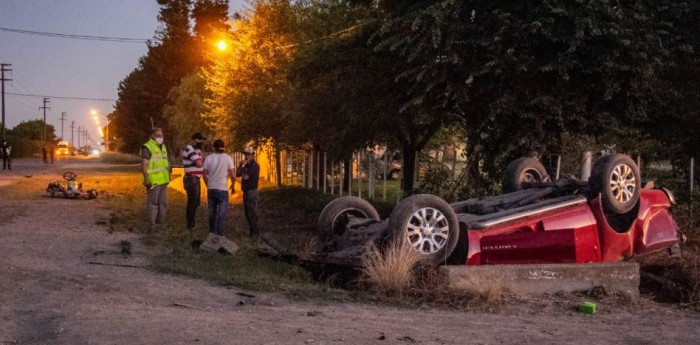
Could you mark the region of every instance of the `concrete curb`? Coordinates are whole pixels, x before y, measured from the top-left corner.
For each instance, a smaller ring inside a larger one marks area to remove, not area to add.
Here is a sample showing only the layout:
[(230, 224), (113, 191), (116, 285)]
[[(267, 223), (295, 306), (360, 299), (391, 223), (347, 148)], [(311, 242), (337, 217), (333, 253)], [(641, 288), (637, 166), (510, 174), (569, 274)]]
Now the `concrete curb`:
[(480, 291), (485, 288), (499, 288), (520, 295), (550, 294), (562, 292), (588, 291), (596, 287), (603, 287), (606, 291), (626, 294), (632, 297), (638, 297), (640, 277), (639, 270), (639, 264), (635, 262), (622, 262), (618, 263), (570, 264), (542, 264), (508, 265), (458, 266), (444, 266), (440, 268), (440, 272), (446, 280), (451, 288), (473, 291)]

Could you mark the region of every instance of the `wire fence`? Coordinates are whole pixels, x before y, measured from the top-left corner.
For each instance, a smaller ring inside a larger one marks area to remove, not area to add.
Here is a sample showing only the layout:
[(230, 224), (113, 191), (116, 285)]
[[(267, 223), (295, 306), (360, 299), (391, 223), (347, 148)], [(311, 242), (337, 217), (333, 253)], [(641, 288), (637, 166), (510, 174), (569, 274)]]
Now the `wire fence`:
[[(400, 152), (388, 150), (360, 150), (353, 153), (350, 159), (343, 161), (329, 160), (327, 152), (316, 150), (282, 150), (280, 154), (281, 184), (288, 186), (299, 186), (320, 191), (326, 194), (341, 196), (345, 195), (390, 202), (397, 202), (402, 198), (401, 185), (403, 174)], [(682, 164), (672, 164), (668, 161), (646, 163), (642, 156), (635, 156), (635, 160), (640, 168), (641, 174), (644, 181), (654, 180), (671, 189), (685, 199), (690, 200), (697, 192), (696, 184), (695, 159), (690, 157)], [(458, 157), (457, 150), (443, 149), (421, 154), (417, 158), (414, 186), (424, 178), (426, 169), (437, 166), (447, 172), (446, 178), (457, 179), (466, 165), (465, 158)], [(540, 158), (552, 178), (557, 180), (565, 173), (585, 179), (585, 169), (589, 169), (590, 175), (591, 160), (586, 164), (586, 156), (596, 160), (589, 152), (581, 156), (565, 158), (561, 155), (549, 155)], [(266, 153), (271, 159), (267, 160), (267, 177), (269, 181), (276, 183), (277, 175), (273, 149), (269, 148)], [(234, 154), (234, 162), (242, 159), (239, 154)]]

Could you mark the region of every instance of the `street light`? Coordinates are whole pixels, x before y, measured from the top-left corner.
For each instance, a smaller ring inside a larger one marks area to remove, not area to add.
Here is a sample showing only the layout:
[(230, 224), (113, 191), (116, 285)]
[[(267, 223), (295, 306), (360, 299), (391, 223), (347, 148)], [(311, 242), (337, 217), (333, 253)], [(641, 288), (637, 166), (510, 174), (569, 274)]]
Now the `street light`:
[(223, 40), (219, 40), (216, 45), (219, 50), (221, 51), (225, 51), (227, 48), (227, 42)]
[[(98, 130), (100, 134), (103, 138), (105, 142), (105, 151), (109, 151), (109, 124), (110, 120), (109, 118), (109, 114), (99, 112), (93, 109), (92, 111), (91, 109), (91, 114), (92, 114), (96, 124), (98, 126)], [(98, 114), (105, 115), (107, 119), (107, 121), (105, 133), (102, 132), (102, 127), (99, 119)]]

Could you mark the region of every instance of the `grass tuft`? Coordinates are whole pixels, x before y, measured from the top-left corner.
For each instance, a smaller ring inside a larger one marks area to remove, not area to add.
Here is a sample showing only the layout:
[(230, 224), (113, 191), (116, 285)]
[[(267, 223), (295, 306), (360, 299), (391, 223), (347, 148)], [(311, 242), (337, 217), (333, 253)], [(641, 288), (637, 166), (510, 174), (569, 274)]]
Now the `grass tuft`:
[(377, 293), (387, 296), (400, 296), (406, 293), (415, 279), (414, 270), (420, 259), (420, 255), (414, 250), (403, 240), (391, 242), (383, 249), (373, 246), (369, 249), (367, 254), (363, 257), (362, 264), (362, 280), (370, 283)]

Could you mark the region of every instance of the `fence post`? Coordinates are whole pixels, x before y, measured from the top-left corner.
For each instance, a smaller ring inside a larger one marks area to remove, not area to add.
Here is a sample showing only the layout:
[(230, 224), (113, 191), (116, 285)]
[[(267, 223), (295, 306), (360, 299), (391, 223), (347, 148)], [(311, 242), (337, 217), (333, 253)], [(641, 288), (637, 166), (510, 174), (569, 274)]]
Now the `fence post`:
[(556, 171), (555, 180), (559, 180), (561, 165), (561, 155), (559, 155), (557, 156)]
[(323, 156), (323, 193), (326, 194), (327, 190), (327, 153), (328, 152), (324, 151)]
[(348, 196), (352, 196), (352, 186), (353, 174), (354, 170), (353, 168), (354, 152), (352, 155), (353, 158), (350, 161), (349, 171), (350, 173), (350, 177), (348, 183)]
[(315, 152), (316, 151), (312, 150), (309, 156), (309, 167), (308, 182), (307, 180), (308, 185), (308, 189), (313, 189), (314, 183), (314, 170), (315, 156)]
[(358, 184), (358, 197), (362, 198), (362, 183), (361, 168), (362, 156), (362, 152), (361, 150), (357, 152), (357, 159), (356, 157)]
[(301, 172), (302, 174), (301, 179), (302, 185), (305, 189), (306, 187), (306, 177), (307, 173), (306, 162), (306, 150), (302, 151), (302, 161), (300, 165), (301, 167)]
[(584, 181), (588, 181), (589, 178), (591, 173), (592, 153), (591, 151), (585, 151), (582, 156), (581, 167), (581, 180)]
[(388, 149), (386, 149), (385, 152), (383, 159), (384, 163), (382, 170), (383, 170), (383, 201), (386, 201), (387, 191), (387, 179), (388, 171), (387, 173), (388, 155)]
[[(639, 170), (641, 173), (642, 168), (641, 161), (641, 156), (640, 154), (636, 156), (638, 157), (637, 158), (636, 163)], [(643, 173), (642, 176), (644, 176)]]
[(690, 159), (690, 178), (689, 185), (690, 197), (692, 203), (694, 188), (694, 159), (692, 156)]
[(373, 168), (375, 164), (373, 164), (374, 158), (374, 153), (370, 151), (366, 152), (367, 157), (368, 171), (368, 197), (370, 198), (374, 198), (375, 194), (375, 187), (374, 183), (375, 181), (374, 170)]
[(341, 176), (340, 180), (339, 191), (338, 195), (341, 196), (343, 195), (343, 190), (345, 182), (344, 181), (344, 162), (343, 160), (342, 164), (339, 164), (340, 176)]

